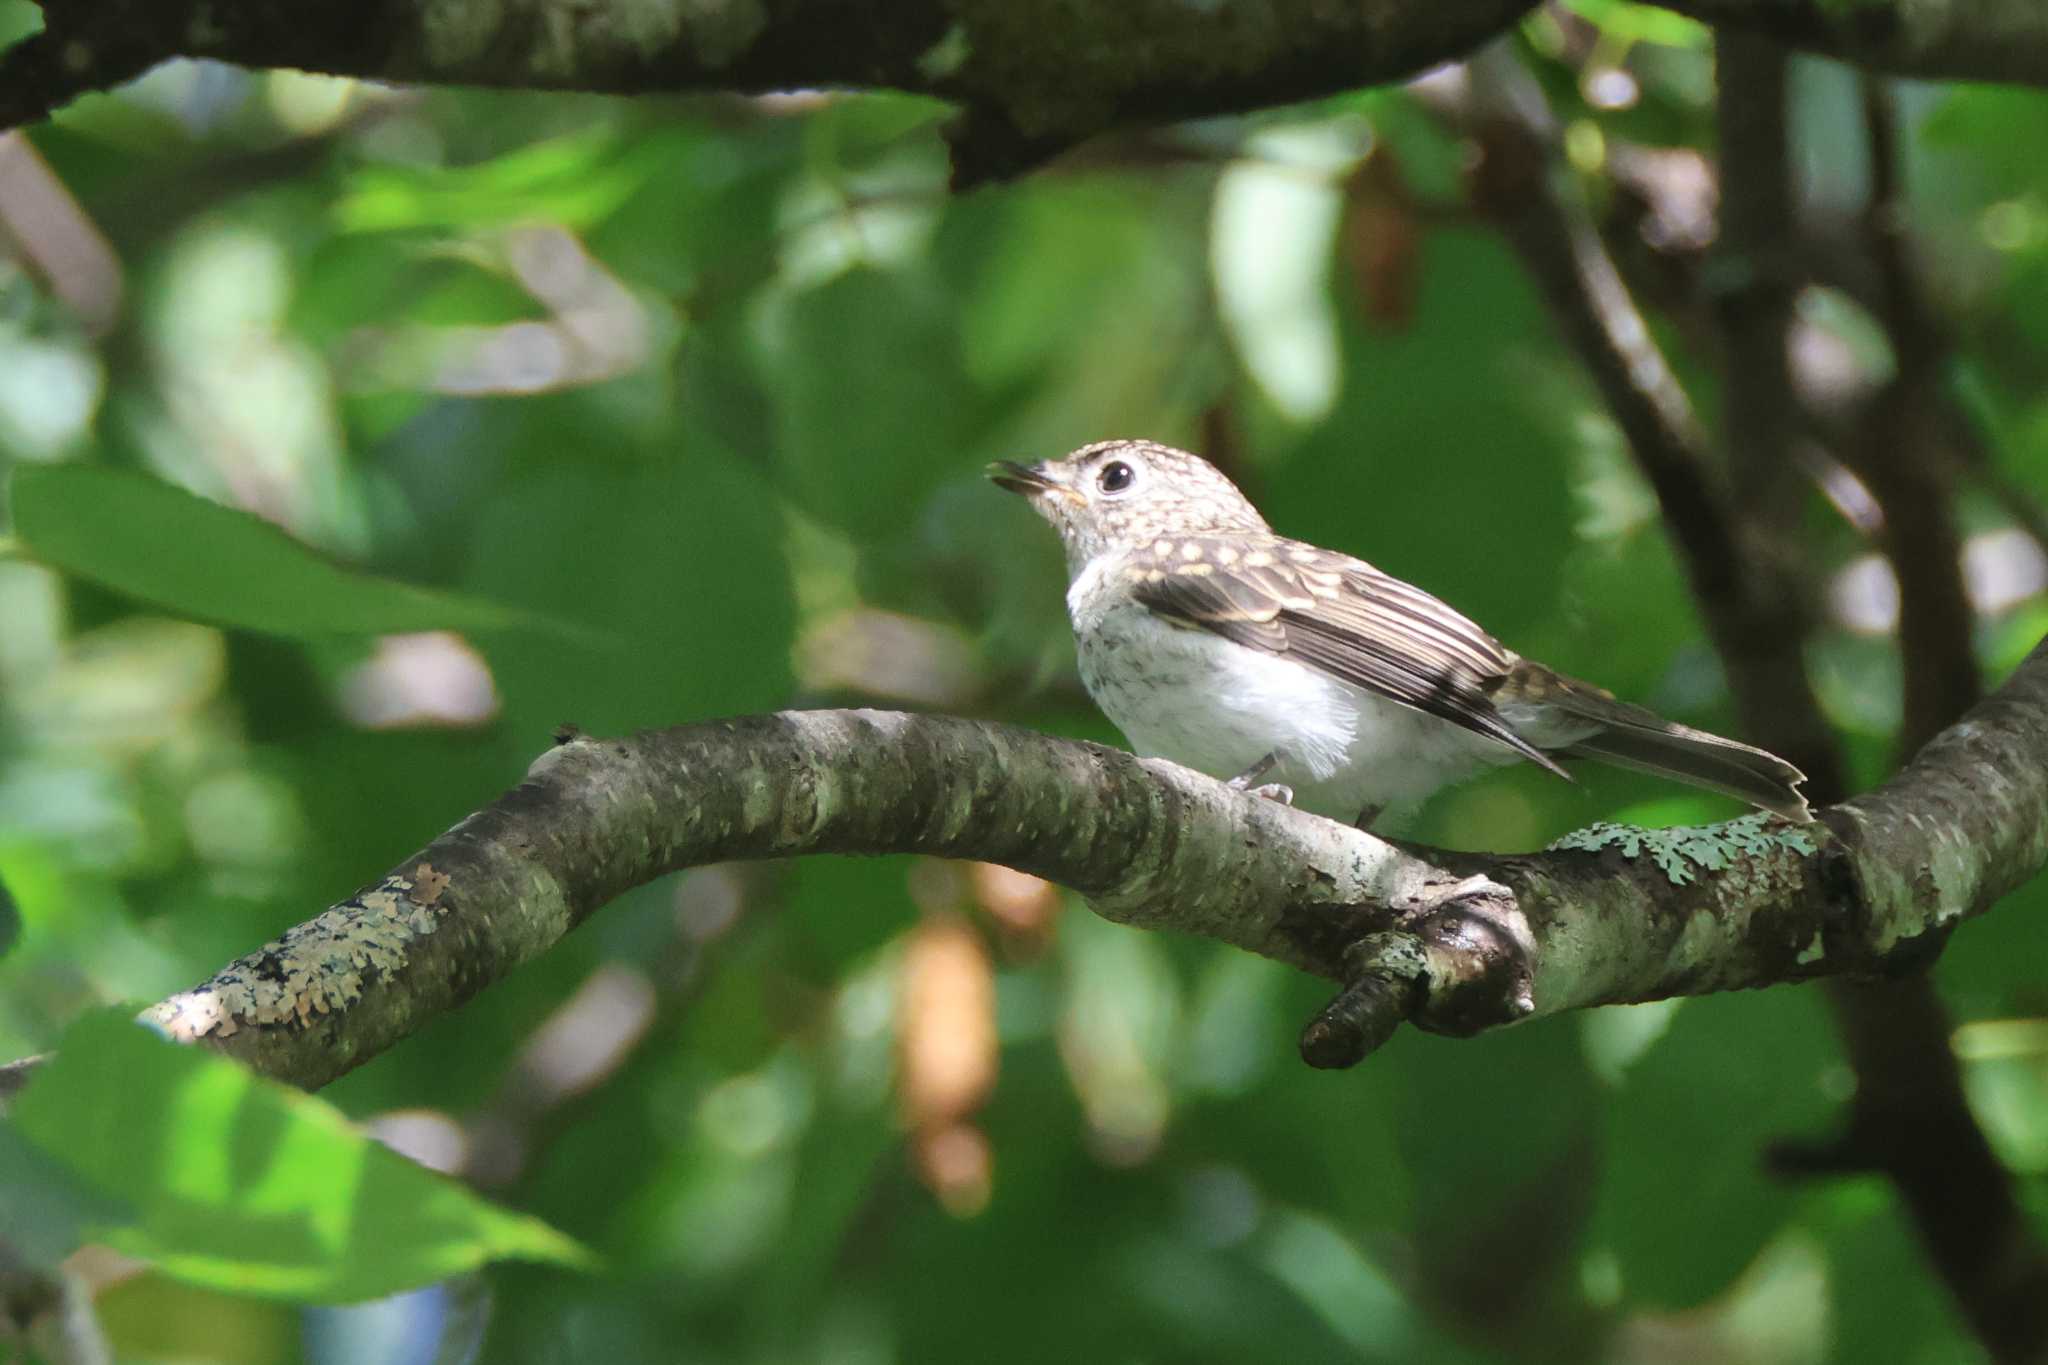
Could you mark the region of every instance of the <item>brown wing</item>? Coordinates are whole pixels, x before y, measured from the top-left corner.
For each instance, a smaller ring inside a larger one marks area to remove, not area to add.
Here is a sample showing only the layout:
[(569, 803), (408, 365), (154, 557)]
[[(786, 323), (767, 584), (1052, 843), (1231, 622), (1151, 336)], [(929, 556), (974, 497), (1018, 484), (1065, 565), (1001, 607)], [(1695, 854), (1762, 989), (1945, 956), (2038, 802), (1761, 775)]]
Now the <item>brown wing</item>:
[(1148, 609), (1181, 626), (1203, 629), (1243, 646), (1305, 663), (1348, 683), (1503, 743), (1548, 770), (1569, 777), (1557, 763), (1514, 732), (1489, 695), (1517, 660), (1480, 627), (1433, 597), (1358, 560), (1278, 538), (1249, 544), (1242, 538), (1194, 538), (1160, 543), (1149, 552), (1134, 595)]

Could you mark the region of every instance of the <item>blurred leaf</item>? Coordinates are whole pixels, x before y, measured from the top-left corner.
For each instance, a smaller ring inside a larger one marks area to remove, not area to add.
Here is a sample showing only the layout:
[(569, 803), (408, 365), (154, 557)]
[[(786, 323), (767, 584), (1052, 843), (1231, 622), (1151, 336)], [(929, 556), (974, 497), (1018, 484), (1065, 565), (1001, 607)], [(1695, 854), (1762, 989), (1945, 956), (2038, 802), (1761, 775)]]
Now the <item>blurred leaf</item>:
[(1157, 217), (1149, 222), (1144, 199), (1100, 182), (1048, 183), (1026, 190), (984, 191), (965, 199), (949, 211), (933, 247), (933, 257), (958, 300), (965, 364), (977, 382), (992, 387), (1027, 378), (1088, 342), (1085, 331), (1103, 324), (1119, 307), (1154, 311), (1145, 293), (1147, 255), (1159, 247)]
[(331, 344), (342, 341), (355, 327), (386, 329), (403, 322), (446, 325), (486, 325), (546, 316), (546, 310), (513, 278), (478, 253), (458, 254), (430, 243), (417, 234), (378, 234), (327, 238), (296, 278), (289, 319), (312, 341)]
[(0, 44), (8, 44), (37, 31), (42, 27), (38, 8), (27, 0), (0, 0)]
[(1717, 684), (1710, 695), (1699, 686), (1669, 687), (1675, 667), (1684, 655), (1708, 665), (1705, 654), (1686, 655), (1702, 641), (1702, 627), (1667, 537), (1654, 525), (1603, 544), (1586, 545), (1572, 554), (1563, 565), (1561, 596), (1565, 620), (1552, 627), (1557, 637), (1514, 642), (1517, 646), (1568, 672), (1592, 678), (1629, 701), (1696, 714), (1701, 702), (1718, 699), (1723, 691), (1716, 670), (1704, 668), (1711, 677), (1693, 680)]
[(1650, 1047), (1633, 1063), (1606, 1114), (1610, 1141), (1592, 1242), (1619, 1257), (1624, 1290), (1633, 1301), (1668, 1307), (1692, 1306), (1723, 1290), (1742, 1272), (1795, 1209), (1796, 1192), (1763, 1170), (1762, 1151), (1772, 1140), (1820, 1134), (1833, 1118), (1833, 1107), (1822, 1089), (1823, 1072), (1836, 1062), (1815, 994), (1790, 989), (1686, 1000)]
[(1942, 98), (1920, 125), (1920, 136), (1930, 145), (1963, 156), (1971, 168), (2000, 182), (2006, 193), (2016, 193), (2028, 186), (2048, 187), (2048, 166), (2041, 154), (2040, 130), (2048, 118), (2048, 97), (2038, 91), (1991, 84), (1958, 84), (1944, 88)]
[(4, 875), (4, 869), (0, 869), (0, 956), (4, 956), (14, 947), (20, 936), (22, 925), (21, 915), (13, 894)]
[(823, 977), (835, 981), (857, 961), (916, 924), (917, 912), (902, 880), (911, 862), (906, 858), (815, 856), (793, 861), (784, 890), (788, 917), (800, 931), (800, 949), (805, 957), (817, 959)]
[[(1413, 1200), (1407, 1232), (1415, 1247), (1422, 1296), (1468, 1328), (1499, 1333), (1542, 1321), (1575, 1300), (1578, 1256), (1596, 1196), (1600, 1165), (1598, 1092), (1568, 1021), (1558, 1020), (1461, 1041), (1414, 1034), (1382, 1052), (1371, 1063), (1399, 1069), (1394, 1101), (1400, 1156), (1410, 1175)], [(1564, 1331), (1568, 1319), (1559, 1315), (1554, 1330)]]
[[(1175, 1345), (1170, 1359), (1208, 1361), (1284, 1360), (1290, 1362), (1393, 1360), (1405, 1357), (1359, 1350), (1365, 1344), (1326, 1311), (1328, 1294), (1314, 1294), (1298, 1275), (1286, 1277), (1242, 1252), (1219, 1251), (1188, 1238), (1132, 1237), (1115, 1268), (1122, 1294), (1139, 1314), (1153, 1321), (1161, 1337)], [(1326, 1281), (1341, 1275), (1348, 1266), (1327, 1260), (1318, 1268)], [(1337, 1291), (1340, 1301), (1345, 1290), (1356, 1292), (1358, 1285), (1346, 1285)]]
[(479, 164), (454, 168), (374, 164), (358, 167), (334, 212), (339, 225), (346, 231), (375, 232), (426, 227), (458, 229), (544, 220), (579, 229), (599, 223), (627, 201), (647, 179), (663, 172), (663, 144), (649, 139), (625, 151), (613, 129), (601, 126), (525, 146)]
[(1890, 1365), (1951, 1365), (1988, 1360), (1938, 1281), (1927, 1269), (1926, 1256), (1880, 1176), (1835, 1182), (1818, 1202), (1808, 1220), (1822, 1236), (1829, 1254), (1831, 1360), (1844, 1365), (1860, 1365), (1881, 1360)]
[[(637, 450), (633, 433), (607, 424), (587, 401), (567, 401), (558, 410), (559, 428), (525, 405), (523, 422), (508, 439), (526, 442), (540, 468), (527, 478), (511, 480), (473, 514), (474, 548), (468, 582), (492, 597), (541, 614), (578, 620), (603, 632), (603, 643), (508, 635), (493, 640), (490, 654), (510, 727), (531, 745), (566, 720), (599, 734), (775, 708), (789, 695), (794, 611), (779, 517), (760, 486), (711, 449), (660, 452)], [(618, 468), (582, 459), (557, 466), (562, 452), (589, 449), (645, 455), (648, 464)]]
[(67, 1033), (56, 1057), (16, 1101), (11, 1122), (20, 1133), (111, 1198), (133, 1207), (133, 1217), (103, 1217), (91, 1237), (191, 1282), (241, 1293), (322, 1301), (356, 1301), (426, 1284), (507, 1256), (588, 1268), (593, 1260), (576, 1242), (535, 1219), (498, 1208), (371, 1140), (329, 1104), (256, 1075), (201, 1048), (172, 1045), (118, 1014), (90, 1016)]
[(1709, 46), (1710, 32), (1706, 25), (1680, 14), (1628, 0), (1564, 0), (1564, 7), (1600, 29), (1604, 36), (1624, 43), (1645, 42), (1693, 50), (1704, 50)]
[(1335, 138), (1313, 136), (1293, 142), (1270, 138), (1265, 146), (1271, 159), (1247, 159), (1229, 165), (1216, 184), (1211, 256), (1219, 310), (1243, 365), (1271, 403), (1290, 420), (1305, 424), (1324, 417), (1335, 401), (1340, 378), (1338, 329), (1330, 294), (1331, 258), (1344, 200), (1329, 160), (1344, 153), (1325, 145)]
[(81, 464), (27, 465), (16, 470), (11, 489), (17, 531), (36, 557), (49, 565), (192, 617), (259, 631), (298, 637), (452, 629), (493, 630), (550, 624), (542, 618), (483, 601), (364, 575), (332, 562), (251, 514), (229, 509), (147, 476)]
[(302, 1311), (297, 1305), (242, 1296), (183, 1283), (157, 1271), (144, 1270), (97, 1289), (92, 1304), (119, 1362), (217, 1362), (221, 1365), (327, 1365), (332, 1359), (306, 1351)]
[(841, 1256), (872, 1193), (886, 1178), (884, 1168), (901, 1144), (887, 1110), (863, 1111), (832, 1105), (807, 1129), (799, 1152), (789, 1218), (770, 1258), (776, 1274), (760, 1277), (749, 1291), (747, 1307), (766, 1339), (772, 1340), (806, 1318), (805, 1307), (828, 1295)]
[(136, 1216), (129, 1203), (89, 1184), (63, 1162), (24, 1136), (15, 1123), (0, 1124), (0, 1248), (17, 1254), (34, 1266), (52, 1268), (88, 1239), (89, 1230), (131, 1220)]
[(1345, 318), (1343, 388), (1331, 418), (1303, 437), (1258, 499), (1276, 530), (1356, 554), (1439, 595), (1517, 648), (1529, 625), (1553, 615), (1574, 514), (1567, 472), (1571, 466), (1568, 413), (1582, 402), (1580, 393), (1546, 373), (1554, 334), (1526, 278), (1498, 240), (1462, 231), (1437, 231), (1428, 240), (1414, 326), (1396, 333)]
[(804, 125), (812, 157), (828, 166), (845, 166), (899, 145), (911, 134), (925, 129), (933, 133), (932, 146), (937, 148), (936, 130), (954, 111), (949, 103), (929, 96), (881, 91), (844, 96), (831, 101)]
[(934, 281), (919, 275), (859, 267), (790, 300), (768, 349), (769, 387), (778, 399), (779, 455), (787, 470), (790, 491), (810, 514), (866, 540), (900, 537), (905, 523), (938, 483), (974, 469), (974, 434), (986, 419), (962, 367), (957, 317)]
[(1953, 998), (1958, 1014), (1976, 1019), (2048, 1018), (2048, 976), (2041, 971), (2039, 956), (2043, 918), (2048, 915), (2048, 878), (2035, 877), (2004, 898), (1991, 913), (1961, 925), (1940, 958), (1945, 995)]

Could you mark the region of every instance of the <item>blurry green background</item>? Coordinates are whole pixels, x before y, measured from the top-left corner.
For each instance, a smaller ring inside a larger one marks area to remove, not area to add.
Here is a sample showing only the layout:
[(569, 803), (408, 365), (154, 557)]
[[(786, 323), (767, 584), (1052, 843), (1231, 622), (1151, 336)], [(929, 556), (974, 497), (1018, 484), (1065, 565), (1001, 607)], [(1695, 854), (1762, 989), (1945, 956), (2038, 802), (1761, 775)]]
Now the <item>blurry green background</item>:
[[(509, 785), (562, 721), (599, 733), (798, 705), (925, 707), (1115, 741), (1074, 680), (1054, 539), (978, 470), (1117, 434), (1185, 443), (1223, 461), (1283, 531), (1356, 552), (1447, 597), (1515, 646), (1695, 724), (1732, 729), (1723, 687), (1645, 487), (1514, 258), (1463, 206), (1460, 146), (1399, 90), (1114, 142), (1010, 185), (949, 196), (940, 104), (892, 96), (672, 99), (407, 90), (179, 63), (0, 144), (0, 465), (74, 521), (79, 573), (0, 557), (0, 1058), (36, 1052), (93, 1005), (159, 998), (341, 897)], [(1460, 1043), (1407, 1032), (1355, 1074), (1309, 1072), (1292, 1045), (1325, 986), (1212, 944), (1117, 928), (1012, 875), (903, 860), (827, 860), (694, 874), (626, 896), (546, 957), (325, 1093), (378, 1134), (594, 1248), (600, 1273), (509, 1263), (368, 1309), (306, 1308), (132, 1266), (82, 1266), (123, 1359), (428, 1360), (440, 1339), (494, 1361), (1963, 1361), (1977, 1358), (1877, 1178), (1788, 1186), (1762, 1173), (1764, 1143), (1826, 1131), (1851, 1083), (1814, 992), (1795, 989), (1588, 1013)], [(2048, 497), (2048, 96), (1961, 87), (1904, 90), (1912, 229), (1955, 330), (1957, 374), (2018, 487)], [(1978, 1116), (2038, 1211), (2048, 1190), (2048, 992), (2037, 887), (1960, 933), (1939, 969)], [(1631, 31), (1625, 9), (1605, 41), (1627, 88), (1579, 81), (1538, 19), (1524, 37), (1600, 204), (1603, 148), (1624, 143), (1696, 160), (1711, 140), (1709, 57), (1689, 25)], [(1899, 702), (1883, 566), (1817, 496), (1809, 527), (1832, 616), (1810, 657), (1865, 783), (1883, 776)], [(1592, 818), (1707, 821), (1733, 808), (1610, 772), (1573, 787), (1521, 771), (1443, 796), (1410, 833), (1465, 848), (1532, 848)], [(1984, 664), (1999, 676), (2048, 628), (2048, 563), (1996, 497), (1964, 501)], [(464, 631), (404, 631), (417, 602), (284, 587), (267, 553), (186, 500), (46, 472), (83, 465), (147, 476), (264, 519), (340, 565), (460, 597), (423, 611)], [(1854, 215), (1865, 187), (1852, 78), (1803, 61), (1796, 82), (1802, 199), (1816, 219)], [(1808, 291), (1800, 340), (1849, 385), (1884, 377), (1884, 338), (1846, 296)], [(25, 0), (0, 0), (0, 36), (33, 21)]]

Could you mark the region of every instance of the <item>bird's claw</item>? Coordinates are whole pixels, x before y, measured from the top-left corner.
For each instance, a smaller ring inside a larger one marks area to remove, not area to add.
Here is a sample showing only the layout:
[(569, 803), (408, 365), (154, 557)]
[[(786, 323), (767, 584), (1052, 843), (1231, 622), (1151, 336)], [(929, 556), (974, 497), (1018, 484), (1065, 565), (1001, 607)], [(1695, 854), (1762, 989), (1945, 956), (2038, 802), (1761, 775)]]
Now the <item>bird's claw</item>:
[(1290, 786), (1279, 783), (1266, 783), (1253, 787), (1246, 788), (1250, 795), (1275, 801), (1283, 805), (1292, 806), (1295, 794)]

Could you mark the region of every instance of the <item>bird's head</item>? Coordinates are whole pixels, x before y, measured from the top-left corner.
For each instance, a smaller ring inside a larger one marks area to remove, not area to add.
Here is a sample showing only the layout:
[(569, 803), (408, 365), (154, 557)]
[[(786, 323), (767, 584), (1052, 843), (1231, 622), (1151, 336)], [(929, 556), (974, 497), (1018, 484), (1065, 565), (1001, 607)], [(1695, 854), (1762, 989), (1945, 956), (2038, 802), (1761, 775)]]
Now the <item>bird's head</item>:
[(1099, 554), (1116, 552), (1159, 539), (1221, 532), (1256, 533), (1268, 530), (1267, 523), (1233, 483), (1206, 460), (1185, 451), (1143, 440), (1111, 440), (1085, 446), (1061, 458), (1028, 465), (1003, 460), (988, 466), (988, 477), (1002, 488), (1023, 495), (1060, 533), (1070, 565), (1075, 571)]

